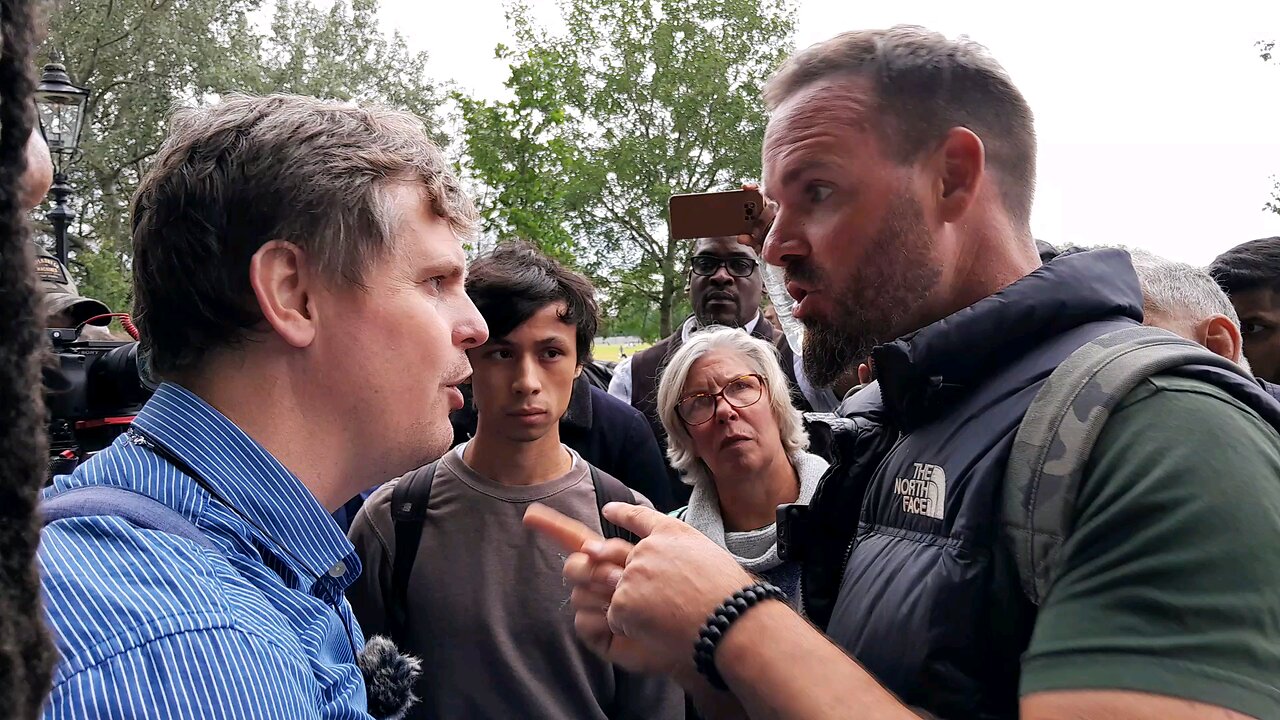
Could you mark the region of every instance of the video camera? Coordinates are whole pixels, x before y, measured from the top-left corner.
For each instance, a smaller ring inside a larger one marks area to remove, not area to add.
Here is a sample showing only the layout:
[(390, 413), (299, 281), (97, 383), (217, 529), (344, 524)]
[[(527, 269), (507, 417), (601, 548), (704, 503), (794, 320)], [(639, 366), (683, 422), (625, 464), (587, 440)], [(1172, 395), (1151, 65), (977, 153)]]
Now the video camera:
[(56, 362), (45, 370), (45, 395), (49, 416), (48, 432), (50, 453), (49, 476), (70, 472), (76, 465), (107, 446), (124, 431), (154, 390), (143, 383), (138, 371), (138, 342), (82, 341), (78, 329), (51, 328), (47, 330)]

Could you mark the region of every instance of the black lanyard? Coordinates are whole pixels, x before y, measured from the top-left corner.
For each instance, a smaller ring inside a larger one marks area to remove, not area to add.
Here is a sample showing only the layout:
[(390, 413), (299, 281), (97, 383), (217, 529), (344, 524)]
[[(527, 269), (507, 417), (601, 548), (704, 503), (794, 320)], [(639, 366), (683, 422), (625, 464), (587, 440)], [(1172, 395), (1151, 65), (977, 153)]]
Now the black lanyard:
[[(300, 559), (256, 522), (238, 509), (222, 495), (193, 468), (186, 462), (146, 432), (132, 423), (126, 431), (131, 443), (148, 450), (173, 466), (180, 472), (187, 476), (214, 499), (247, 524), (254, 528), (277, 552), (293, 561), (297, 567), (303, 570), (305, 577), (310, 578), (312, 587), (321, 580), (321, 576), (312, 577), (307, 570), (307, 564)], [(341, 611), (339, 603), (335, 601), (330, 604), (342, 623), (352, 653), (353, 661), (359, 658), (354, 641), (354, 635), (348, 619)]]

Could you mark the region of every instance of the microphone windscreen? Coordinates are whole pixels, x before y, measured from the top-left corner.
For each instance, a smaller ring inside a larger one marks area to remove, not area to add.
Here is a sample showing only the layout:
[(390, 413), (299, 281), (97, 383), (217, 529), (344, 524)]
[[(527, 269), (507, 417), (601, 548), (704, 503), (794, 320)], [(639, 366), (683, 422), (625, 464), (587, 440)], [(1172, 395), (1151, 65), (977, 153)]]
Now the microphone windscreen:
[(417, 699), (412, 690), (421, 670), (420, 660), (414, 656), (402, 653), (391, 639), (384, 636), (371, 637), (357, 658), (357, 664), (361, 670), (366, 683), (368, 710), (373, 717), (382, 720), (402, 720), (409, 709)]

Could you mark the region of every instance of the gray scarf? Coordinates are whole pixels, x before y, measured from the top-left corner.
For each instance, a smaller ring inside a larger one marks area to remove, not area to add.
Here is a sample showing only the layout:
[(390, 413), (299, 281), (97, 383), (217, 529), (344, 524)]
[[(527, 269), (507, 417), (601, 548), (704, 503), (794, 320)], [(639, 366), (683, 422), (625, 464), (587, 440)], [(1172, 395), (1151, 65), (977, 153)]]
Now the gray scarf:
[[(725, 531), (715, 484), (708, 476), (694, 484), (689, 504), (682, 518), (685, 522), (701, 532), (718, 545), (726, 549)], [(806, 504), (810, 502), (829, 463), (816, 455), (802, 451), (791, 456), (790, 460), (799, 478), (800, 486), (797, 503)], [(776, 537), (776, 525), (769, 525), (768, 530), (772, 538), (771, 547), (762, 555), (755, 558), (745, 558), (733, 555), (742, 568), (752, 572), (764, 572), (780, 565), (782, 561), (778, 556)]]

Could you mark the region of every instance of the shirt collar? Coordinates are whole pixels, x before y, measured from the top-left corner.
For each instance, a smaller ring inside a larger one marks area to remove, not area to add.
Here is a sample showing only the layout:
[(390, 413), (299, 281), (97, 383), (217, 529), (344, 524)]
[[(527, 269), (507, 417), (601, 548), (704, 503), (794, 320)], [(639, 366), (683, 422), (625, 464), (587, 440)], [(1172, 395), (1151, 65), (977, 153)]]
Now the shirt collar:
[[(687, 341), (692, 334), (701, 328), (694, 315), (690, 315), (683, 324), (681, 330), (681, 337), (682, 343)], [(749, 334), (752, 333), (762, 318), (762, 314), (758, 311), (752, 320), (741, 328)]]
[(344, 587), (357, 577), (360, 570), (353, 546), (310, 491), (263, 447), (199, 397), (177, 384), (163, 383), (133, 421), (136, 427), (185, 463), (232, 506), (234, 512), (269, 535), (273, 553), (284, 547), (289, 554), (280, 553), (280, 560), (291, 566), (293, 570), (314, 580), (328, 577)]

